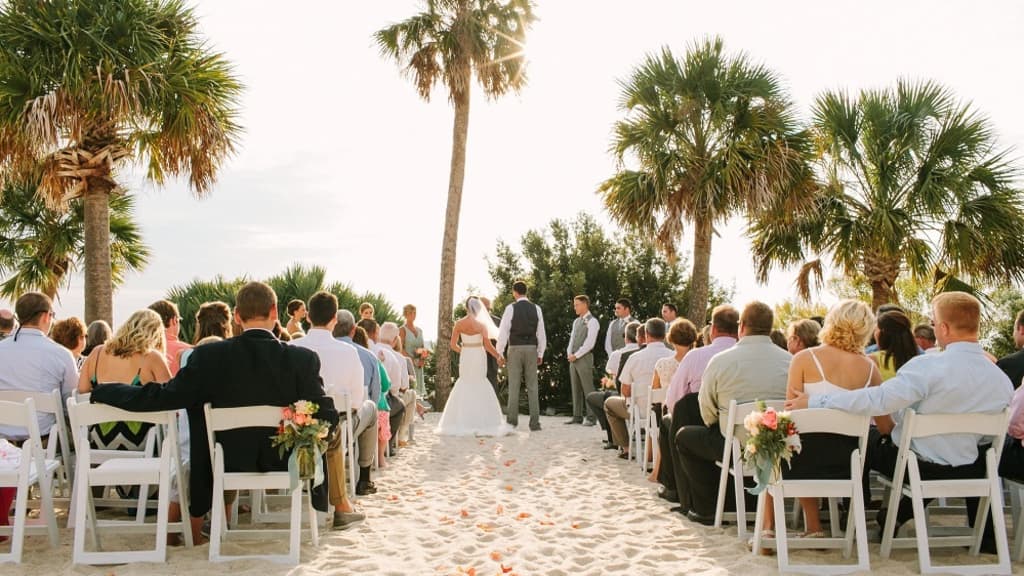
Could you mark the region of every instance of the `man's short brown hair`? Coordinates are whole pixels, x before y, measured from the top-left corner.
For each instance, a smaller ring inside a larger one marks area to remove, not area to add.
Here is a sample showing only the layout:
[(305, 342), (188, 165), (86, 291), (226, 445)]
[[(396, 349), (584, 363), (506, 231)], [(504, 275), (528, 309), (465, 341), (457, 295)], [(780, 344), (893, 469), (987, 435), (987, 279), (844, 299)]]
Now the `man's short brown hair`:
[(168, 300), (164, 299), (155, 302), (148, 307), (151, 310), (155, 311), (161, 317), (164, 327), (168, 328), (173, 320), (179, 317), (179, 312), (176, 305)]
[(765, 303), (754, 301), (745, 306), (740, 317), (740, 322), (744, 327), (746, 335), (760, 335), (769, 336), (773, 328), (774, 318), (774, 314), (772, 308)]
[(39, 318), (42, 314), (51, 312), (52, 308), (52, 300), (47, 296), (40, 292), (27, 292), (19, 297), (15, 305), (15, 313), (22, 325), (34, 325), (38, 323)]
[(973, 296), (965, 292), (952, 291), (941, 293), (933, 298), (932, 303), (939, 317), (934, 320), (948, 324), (950, 328), (959, 333), (977, 335), (980, 327), (980, 315), (981, 309), (980, 302)]
[(736, 308), (727, 304), (723, 304), (714, 308), (712, 312), (711, 323), (718, 333), (729, 335), (736, 335), (738, 332), (738, 327), (740, 320), (740, 315)]
[(270, 286), (261, 282), (254, 281), (246, 284), (239, 290), (236, 296), (236, 305), (235, 309), (243, 322), (255, 319), (269, 319), (270, 309), (276, 309), (277, 301), (276, 294)]
[(586, 295), (578, 295), (574, 297), (574, 301), (579, 301), (583, 303), (589, 307), (590, 303), (590, 298)]
[(313, 326), (322, 327), (326, 327), (331, 321), (335, 319), (338, 311), (338, 301), (335, 295), (326, 291), (319, 291), (310, 298), (307, 308), (309, 320)]
[(363, 328), (369, 338), (377, 333), (379, 327), (376, 321), (372, 319), (362, 319), (357, 322), (357, 326)]

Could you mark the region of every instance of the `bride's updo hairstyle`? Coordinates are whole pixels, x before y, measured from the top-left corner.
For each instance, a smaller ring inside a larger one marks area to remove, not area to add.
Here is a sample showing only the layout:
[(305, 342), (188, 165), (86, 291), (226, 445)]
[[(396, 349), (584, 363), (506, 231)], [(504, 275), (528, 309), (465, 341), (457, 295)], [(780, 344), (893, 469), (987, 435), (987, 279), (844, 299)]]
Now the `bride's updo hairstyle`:
[(875, 318), (869, 307), (864, 303), (857, 300), (848, 299), (840, 302), (831, 308), (825, 318), (824, 326), (819, 335), (822, 343), (851, 353), (862, 354), (865, 347), (875, 327)]

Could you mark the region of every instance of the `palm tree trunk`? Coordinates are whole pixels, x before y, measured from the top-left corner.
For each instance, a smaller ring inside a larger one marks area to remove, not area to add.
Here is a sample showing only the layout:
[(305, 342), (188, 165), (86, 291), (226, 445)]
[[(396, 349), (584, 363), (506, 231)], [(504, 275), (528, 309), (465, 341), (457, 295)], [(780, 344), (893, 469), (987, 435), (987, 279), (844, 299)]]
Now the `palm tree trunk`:
[(899, 262), (886, 257), (879, 253), (868, 252), (864, 256), (864, 273), (871, 285), (872, 293), (872, 308), (877, 311), (880, 306), (894, 301), (896, 296), (893, 290), (899, 271)]
[(689, 285), (690, 295), (687, 312), (687, 317), (698, 327), (704, 326), (707, 320), (707, 306), (709, 290), (709, 275), (713, 228), (711, 218), (698, 218), (695, 224), (695, 231), (693, 257), (693, 267)]
[[(470, 101), (468, 89), (464, 97), (456, 101), (447, 207), (443, 240), (440, 276), (438, 319), (438, 332), (435, 351), (436, 357), (435, 408), (443, 411), (452, 385), (450, 357), (450, 343), (453, 321), (453, 297), (459, 221), (464, 182)], [(470, 71), (465, 70), (465, 86), (470, 82)]]
[(96, 320), (104, 320), (113, 327), (112, 306), (112, 289), (110, 241), (109, 206), (110, 189), (91, 185), (83, 198), (84, 208), (85, 271), (84, 277), (85, 307), (85, 320), (86, 324)]

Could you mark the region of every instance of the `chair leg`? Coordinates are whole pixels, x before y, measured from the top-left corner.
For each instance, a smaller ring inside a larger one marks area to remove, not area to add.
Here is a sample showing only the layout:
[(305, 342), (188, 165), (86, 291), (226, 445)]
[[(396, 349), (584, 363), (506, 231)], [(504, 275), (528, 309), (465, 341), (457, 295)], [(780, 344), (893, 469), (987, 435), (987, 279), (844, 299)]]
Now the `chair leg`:
[[(27, 519), (28, 481), (28, 470), (25, 466), (20, 478), (15, 501), (15, 515), (12, 535), (11, 540), (11, 556), (17, 564), (21, 562)], [(1, 513), (7, 514), (6, 510)]]
[(1024, 526), (1021, 525), (1024, 520), (1024, 510), (1022, 510), (1022, 490), (1024, 490), (1024, 486), (1012, 484), (1010, 486), (1012, 517), (1014, 536), (1012, 555), (1014, 561), (1019, 562), (1024, 561)]
[(54, 479), (43, 471), (40, 476), (40, 481), (42, 508), (40, 513), (44, 517), (51, 547), (59, 547), (59, 534), (56, 522), (56, 512), (53, 503), (53, 497)]
[(782, 490), (775, 491), (772, 487), (765, 491), (773, 495), (774, 515), (776, 526), (775, 537), (779, 571), (783, 572), (789, 569), (788, 549), (787, 532), (785, 524), (785, 504)]
[[(224, 516), (225, 503), (223, 481), (222, 473), (219, 474), (215, 472), (214, 477), (213, 498), (211, 516), (211, 525), (209, 545), (209, 557), (210, 561), (218, 561), (222, 559), (221, 552), (221, 544), (224, 532), (224, 527), (225, 523)], [(222, 468), (215, 461), (215, 470)], [(219, 459), (219, 453), (216, 457)], [(219, 452), (219, 444), (217, 447)]]
[(761, 492), (758, 496), (755, 517), (752, 552), (754, 556), (758, 555), (761, 548), (762, 548), (761, 539), (763, 528), (763, 518), (766, 499), (765, 498), (765, 492)]
[(838, 499), (833, 497), (828, 498), (830, 521), (831, 537), (839, 537), (842, 533), (838, 503)]
[(307, 486), (309, 495), (307, 500), (308, 504), (309, 521), (311, 534), (311, 541), (314, 547), (319, 547), (319, 515), (313, 505), (312, 496), (312, 481), (307, 481)]
[(294, 564), (298, 564), (300, 560), (300, 545), (302, 505), (302, 490), (301, 485), (292, 490), (291, 506), (289, 558)]

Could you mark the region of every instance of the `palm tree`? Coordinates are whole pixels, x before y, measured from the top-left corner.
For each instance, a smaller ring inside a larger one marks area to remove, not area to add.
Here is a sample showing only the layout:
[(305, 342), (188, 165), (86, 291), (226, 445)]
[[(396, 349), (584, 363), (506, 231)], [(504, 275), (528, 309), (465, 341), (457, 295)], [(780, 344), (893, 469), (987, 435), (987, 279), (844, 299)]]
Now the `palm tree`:
[(810, 208), (788, 212), (765, 211), (752, 229), (758, 274), (764, 280), (773, 266), (803, 265), (797, 283), (802, 296), (808, 297), (813, 283), (820, 284), (824, 259), (851, 277), (864, 277), (870, 284), (874, 307), (894, 300), (896, 279), (905, 272), (920, 281), (940, 283), (954, 277), (970, 282), (1024, 280), (1023, 198), (1013, 181), (1020, 173), (1004, 151), (997, 150), (996, 136), (989, 121), (943, 87), (932, 82), (898, 82), (894, 89), (864, 90), (855, 99), (841, 91), (822, 93), (813, 106), (813, 134), (820, 156), (818, 164), (823, 182)]
[[(437, 352), (443, 359), (448, 356), (452, 324), (455, 265), (458, 229), (464, 175), (472, 82), (475, 76), (488, 99), (496, 99), (511, 91), (518, 92), (526, 83), (523, 47), (527, 29), (535, 19), (532, 0), (425, 0), (423, 11), (406, 20), (387, 27), (375, 33), (374, 38), (385, 58), (395, 61), (413, 81), (421, 98), (428, 101), (436, 84), (441, 80), (455, 109), (449, 182), (440, 276), (438, 320)], [(451, 372), (447, 362), (440, 362), (436, 377), (437, 403), (443, 407), (451, 386)]]
[(778, 77), (768, 68), (753, 63), (744, 55), (727, 56), (721, 38), (711, 38), (691, 46), (681, 61), (667, 47), (649, 56), (622, 82), (620, 106), (626, 117), (615, 124), (611, 149), (620, 164), (616, 173), (600, 185), (599, 192), (611, 216), (620, 224), (652, 240), (673, 259), (686, 222), (694, 227), (693, 261), (687, 317), (699, 326), (705, 324), (709, 287), (709, 270), (714, 227), (736, 214), (758, 212), (769, 206), (788, 206), (801, 203), (812, 183), (807, 162), (807, 138), (797, 125), (792, 103), (788, 100)]
[(242, 88), (223, 55), (211, 51), (197, 29), (197, 19), (181, 0), (11, 0), (0, 6), (0, 183), (44, 165), (37, 194), (52, 207), (65, 207), (69, 200), (80, 198), (84, 209), (85, 273), (85, 320), (102, 319), (112, 323), (112, 273), (110, 231), (110, 202), (118, 187), (116, 170), (134, 160), (146, 166), (146, 179), (161, 185), (169, 177), (186, 175), (195, 195), (208, 192), (223, 161), (233, 150), (238, 134), (236, 102)]
[[(81, 200), (71, 200), (68, 210), (53, 210), (37, 200), (35, 186), (20, 182), (9, 185), (0, 199), (0, 273), (7, 277), (0, 285), (0, 296), (13, 300), (26, 291), (39, 290), (55, 300), (59, 289), (67, 284), (70, 273), (82, 269), (84, 261), (84, 208)], [(134, 198), (126, 194), (116, 194), (110, 200), (110, 226), (112, 277), (114, 286), (121, 284), (125, 271), (141, 271), (148, 261), (149, 248), (143, 241), (133, 216)]]

